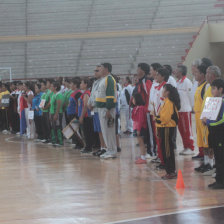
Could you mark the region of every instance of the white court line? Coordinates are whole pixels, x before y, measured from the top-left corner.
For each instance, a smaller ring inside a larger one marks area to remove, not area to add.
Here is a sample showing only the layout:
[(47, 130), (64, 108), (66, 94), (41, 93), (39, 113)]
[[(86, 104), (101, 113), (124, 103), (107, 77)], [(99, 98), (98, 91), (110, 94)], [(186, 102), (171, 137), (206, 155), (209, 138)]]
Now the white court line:
[(224, 207), (224, 203), (223, 205), (215, 206), (210, 206), (202, 208), (191, 209), (182, 211), (178, 211), (174, 212), (166, 213), (155, 215), (143, 217), (139, 218), (123, 220), (114, 222), (109, 222), (104, 224), (121, 224), (125, 222), (140, 221), (145, 219), (149, 219), (152, 218), (165, 216), (170, 215), (186, 213), (198, 211), (201, 211), (211, 209)]
[(176, 190), (171, 187), (167, 182), (168, 181), (162, 180), (161, 178), (156, 172), (151, 169), (150, 171), (154, 174), (153, 175), (161, 179), (164, 185), (169, 189), (167, 190), (169, 190), (173, 193), (178, 197), (179, 197), (179, 195)]
[[(19, 143), (23, 143), (27, 144), (31, 143), (31, 141), (25, 141), (28, 139), (18, 138), (18, 141), (13, 141), (9, 139), (17, 138), (15, 137), (17, 136), (12, 136), (14, 137), (5, 138), (5, 141), (10, 143), (14, 143), (18, 144)], [(32, 140), (32, 144), (37, 145), (43, 145), (43, 146), (45, 145), (40, 142), (37, 142), (33, 141)]]
[[(10, 139), (15, 138), (17, 137), (15, 136), (7, 138), (5, 138), (6, 143), (7, 142), (14, 143), (20, 143), (22, 141), (10, 141)], [(19, 139), (22, 140), (24, 139)]]

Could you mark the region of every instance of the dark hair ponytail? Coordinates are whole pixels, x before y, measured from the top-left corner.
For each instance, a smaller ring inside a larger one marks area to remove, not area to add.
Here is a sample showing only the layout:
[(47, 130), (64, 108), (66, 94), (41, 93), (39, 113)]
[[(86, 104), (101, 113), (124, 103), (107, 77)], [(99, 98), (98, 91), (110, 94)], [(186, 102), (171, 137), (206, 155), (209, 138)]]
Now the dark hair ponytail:
[(137, 93), (133, 95), (133, 97), (135, 100), (136, 106), (144, 106), (145, 104), (144, 100), (143, 99), (141, 94), (139, 93)]
[(169, 100), (173, 102), (179, 112), (181, 106), (180, 101), (179, 92), (178, 94), (177, 88), (174, 87), (170, 84), (165, 84), (164, 86), (165, 90), (169, 92), (169, 97), (168, 95)]

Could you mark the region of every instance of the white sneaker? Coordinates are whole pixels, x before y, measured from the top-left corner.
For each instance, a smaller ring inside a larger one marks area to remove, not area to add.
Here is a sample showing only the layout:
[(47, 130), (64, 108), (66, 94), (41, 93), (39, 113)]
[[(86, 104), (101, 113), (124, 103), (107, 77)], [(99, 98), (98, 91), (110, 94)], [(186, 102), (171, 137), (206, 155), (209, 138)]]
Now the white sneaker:
[(153, 159), (150, 161), (153, 163), (161, 163), (161, 161), (159, 157), (157, 157)]
[(3, 130), (2, 133), (4, 134), (8, 134), (8, 131), (7, 130)]
[(17, 132), (16, 135), (20, 135), (20, 132)]
[(203, 173), (203, 176), (211, 176), (215, 173), (215, 169), (211, 169), (213, 170), (210, 170), (206, 172)]
[(145, 156), (146, 159), (152, 159), (153, 157), (149, 154), (147, 153)]
[(34, 139), (34, 142), (42, 142), (42, 140), (40, 139)]
[(102, 155), (101, 154), (100, 158), (103, 159), (116, 158), (116, 153), (108, 151), (106, 152)]
[(191, 149), (187, 148), (186, 148), (180, 152), (179, 155), (194, 155), (194, 153)]

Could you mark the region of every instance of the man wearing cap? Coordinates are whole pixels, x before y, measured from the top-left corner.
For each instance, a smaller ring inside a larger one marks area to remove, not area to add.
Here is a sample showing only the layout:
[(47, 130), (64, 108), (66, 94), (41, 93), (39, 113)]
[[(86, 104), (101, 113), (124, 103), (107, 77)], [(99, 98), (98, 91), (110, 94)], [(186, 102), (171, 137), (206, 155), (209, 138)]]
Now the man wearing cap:
[(105, 159), (114, 158), (116, 157), (117, 149), (116, 139), (115, 128), (115, 124), (116, 108), (115, 110), (116, 102), (116, 82), (114, 78), (113, 78), (111, 74), (112, 70), (112, 65), (109, 63), (102, 63), (100, 68), (101, 78), (96, 95), (96, 100), (95, 98), (96, 104), (95, 103), (97, 109), (98, 108), (100, 123), (104, 140), (107, 147), (107, 151), (99, 157)]

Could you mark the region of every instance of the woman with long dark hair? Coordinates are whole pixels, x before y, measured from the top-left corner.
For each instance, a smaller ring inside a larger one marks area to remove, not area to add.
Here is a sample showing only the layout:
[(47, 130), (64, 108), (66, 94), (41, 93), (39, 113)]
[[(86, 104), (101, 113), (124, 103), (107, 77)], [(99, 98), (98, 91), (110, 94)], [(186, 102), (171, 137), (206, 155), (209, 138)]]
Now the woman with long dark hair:
[(162, 153), (165, 166), (165, 169), (167, 174), (161, 178), (166, 180), (169, 179), (173, 179), (177, 177), (175, 163), (175, 155), (174, 150), (173, 137), (175, 133), (175, 129), (178, 123), (178, 111), (180, 108), (180, 98), (178, 92), (176, 88), (169, 84), (165, 84), (163, 88), (163, 91), (164, 103), (161, 107), (158, 113), (158, 116), (156, 116), (156, 124), (158, 132), (158, 136), (161, 144)]

